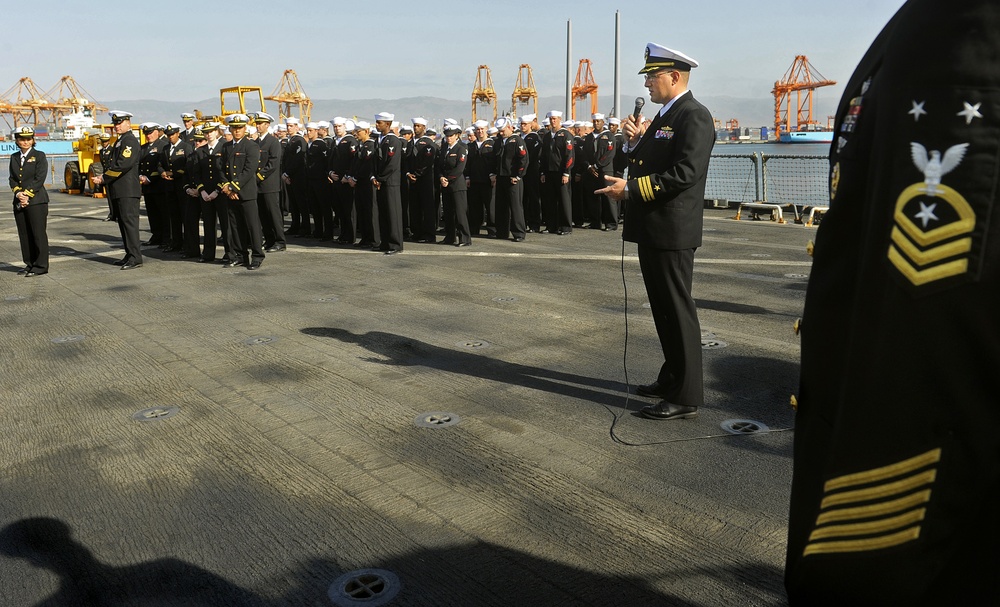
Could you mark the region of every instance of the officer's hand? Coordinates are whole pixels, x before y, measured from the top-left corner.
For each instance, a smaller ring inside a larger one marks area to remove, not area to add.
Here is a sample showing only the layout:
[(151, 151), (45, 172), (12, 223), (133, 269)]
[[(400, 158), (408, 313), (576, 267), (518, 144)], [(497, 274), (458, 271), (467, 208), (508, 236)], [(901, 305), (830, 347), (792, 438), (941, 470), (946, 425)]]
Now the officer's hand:
[(545, 175), (543, 174), (542, 173), (539, 177), (540, 183), (544, 184), (546, 181)]
[(449, 183), (448, 179), (444, 177), (440, 177), (440, 183), (442, 187), (448, 187)]
[(627, 182), (623, 179), (610, 176), (605, 176), (605, 181), (607, 182), (607, 186), (594, 192), (595, 195), (606, 195), (610, 198), (617, 201), (624, 200), (629, 198), (629, 192), (626, 186)]
[(203, 191), (201, 193), (201, 198), (206, 202), (210, 202), (211, 200), (207, 192)]
[(563, 175), (561, 179), (561, 183), (564, 185), (569, 183), (569, 177), (565, 175)]
[(622, 129), (625, 136), (628, 140), (629, 147), (633, 147), (638, 142), (645, 130), (648, 123), (645, 122), (637, 123), (636, 118), (628, 114), (622, 122)]

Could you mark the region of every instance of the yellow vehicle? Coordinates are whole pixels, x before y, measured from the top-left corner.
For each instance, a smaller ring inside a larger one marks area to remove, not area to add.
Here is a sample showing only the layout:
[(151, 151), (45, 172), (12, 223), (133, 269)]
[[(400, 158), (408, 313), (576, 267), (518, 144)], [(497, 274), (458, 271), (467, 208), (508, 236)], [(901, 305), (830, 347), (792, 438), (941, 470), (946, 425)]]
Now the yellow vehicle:
[(210, 122), (217, 122), (224, 123), (227, 116), (238, 113), (243, 114), (258, 112), (266, 112), (264, 99), (261, 87), (240, 86), (220, 88), (220, 115), (206, 115), (195, 108), (194, 113), (199, 124)]
[[(64, 170), (65, 193), (90, 195), (97, 198), (104, 197), (99, 188), (94, 187), (93, 177), (103, 173), (100, 161), (100, 150), (103, 145), (112, 145), (116, 138), (113, 125), (109, 124), (99, 124), (91, 128), (79, 139), (72, 142), (77, 159), (66, 163)], [(133, 126), (133, 131), (142, 144), (146, 141), (138, 126)], [(103, 133), (108, 133), (112, 137), (107, 144), (102, 144), (99, 137)]]

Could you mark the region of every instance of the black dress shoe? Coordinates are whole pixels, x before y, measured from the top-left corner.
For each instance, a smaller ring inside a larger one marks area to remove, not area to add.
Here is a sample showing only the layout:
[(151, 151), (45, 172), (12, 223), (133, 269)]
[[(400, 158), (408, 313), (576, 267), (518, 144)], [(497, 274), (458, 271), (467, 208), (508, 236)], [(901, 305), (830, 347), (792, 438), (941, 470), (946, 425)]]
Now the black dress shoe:
[(31, 267), (27, 267), (22, 269), (17, 272), (17, 275), (21, 276), (25, 275), (31, 271)]
[(657, 398), (667, 398), (669, 386), (662, 384), (657, 381), (655, 381), (647, 385), (640, 385), (636, 387), (636, 394), (646, 397)]
[(236, 259), (238, 260), (228, 260), (224, 261), (223, 266), (225, 268), (229, 268), (236, 267), (244, 265), (243, 264), (242, 260)]
[(216, 261), (213, 259), (203, 258), (203, 257), (198, 259), (198, 263), (210, 263)]
[(389, 249), (391, 250), (386, 250), (384, 251), (384, 255), (394, 255), (400, 252), (399, 250)]
[(33, 277), (47, 274), (47, 271), (38, 271), (30, 270), (32, 271), (28, 271), (23, 275), (26, 277)]
[(284, 245), (272, 245), (272, 246), (265, 249), (265, 252), (279, 252), (286, 251), (286, 246)]
[(123, 264), (120, 268), (120, 270), (129, 270), (137, 268), (142, 267), (142, 263), (140, 263), (130, 260)]
[(461, 242), (454, 245), (457, 247), (462, 247), (471, 246), (471, 243), (467, 242)]
[(256, 270), (260, 268), (262, 263), (260, 260), (255, 260), (250, 263), (250, 264), (248, 268), (250, 270)]
[(121, 266), (128, 262), (130, 258), (131, 257), (127, 256), (126, 257), (120, 260), (114, 261), (112, 265)]
[(525, 239), (522, 237), (514, 237), (513, 240), (513, 242), (523, 242)]
[(447, 245), (454, 245), (456, 244), (455, 240), (451, 239), (452, 240), (446, 239), (441, 241), (440, 240), (440, 244)]
[(697, 417), (697, 407), (683, 406), (670, 403), (663, 400), (660, 404), (643, 407), (640, 411), (641, 415), (648, 418), (658, 420), (681, 419), (689, 419)]

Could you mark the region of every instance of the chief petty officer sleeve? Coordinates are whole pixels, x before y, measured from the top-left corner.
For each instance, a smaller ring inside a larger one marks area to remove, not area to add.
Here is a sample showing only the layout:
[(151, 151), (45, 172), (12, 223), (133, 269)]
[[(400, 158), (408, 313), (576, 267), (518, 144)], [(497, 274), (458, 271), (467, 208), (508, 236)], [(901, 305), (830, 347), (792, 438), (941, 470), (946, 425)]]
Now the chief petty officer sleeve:
[(110, 164), (105, 167), (104, 176), (105, 183), (108, 184), (136, 166), (139, 160), (139, 153), (138, 142), (134, 136), (129, 137), (130, 132), (122, 135), (119, 140), (121, 143), (116, 142), (116, 146), (120, 146), (121, 149), (117, 149), (110, 154)]

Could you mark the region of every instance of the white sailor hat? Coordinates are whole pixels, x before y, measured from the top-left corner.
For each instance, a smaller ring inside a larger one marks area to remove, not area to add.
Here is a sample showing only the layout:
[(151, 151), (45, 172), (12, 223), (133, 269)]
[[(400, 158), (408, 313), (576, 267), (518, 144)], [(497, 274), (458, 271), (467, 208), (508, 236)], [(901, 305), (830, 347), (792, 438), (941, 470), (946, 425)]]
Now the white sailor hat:
[(477, 129), (480, 128), (487, 128), (489, 127), (489, 123), (485, 120), (480, 119), (475, 121), (472, 126)]
[(108, 114), (113, 124), (117, 124), (125, 120), (130, 120), (133, 116), (133, 114), (128, 112), (117, 110), (111, 110)]
[(593, 113), (592, 116), (592, 120), (596, 121), (599, 120), (605, 120), (606, 116), (602, 113)]
[(376, 122), (381, 121), (387, 121), (391, 123), (395, 119), (393, 114), (386, 112), (380, 112), (375, 115), (374, 119)]
[(489, 127), (487, 131), (487, 134), (491, 136), (496, 134), (500, 131), (495, 127)]
[(367, 121), (357, 121), (356, 125), (355, 126), (355, 130), (368, 130), (372, 127), (371, 126)]
[(230, 128), (239, 127), (245, 127), (250, 120), (248, 116), (244, 114), (233, 114), (227, 117), (227, 123)]
[(520, 122), (523, 123), (530, 123), (534, 121), (537, 117), (535, 114), (526, 114), (520, 118)]
[(548, 112), (547, 111), (546, 118), (551, 118), (555, 117), (558, 118), (562, 118), (563, 114), (561, 111), (557, 110), (552, 110)]
[(288, 125), (299, 125), (301, 124), (299, 119), (295, 117), (290, 116), (285, 119), (285, 124)]
[(346, 125), (347, 119), (343, 117), (339, 116), (337, 116), (332, 119), (331, 123), (334, 125)]
[(420, 117), (416, 117), (411, 119), (412, 124), (415, 125), (421, 125), (426, 126), (428, 122), (426, 118)]
[(331, 125), (328, 121), (322, 120), (316, 123), (319, 129), (325, 129), (329, 130)]
[(594, 126), (593, 122), (587, 121), (583, 122), (578, 125), (588, 128), (593, 128)]
[(356, 129), (356, 125), (354, 121), (350, 119), (344, 119), (343, 124), (346, 132), (352, 132)]
[(192, 121), (196, 120), (196, 116), (192, 113), (189, 113), (185, 112), (180, 115), (182, 119), (183, 122)]
[(548, 118), (546, 118), (542, 120), (541, 125), (547, 127), (550, 125), (550, 122)]
[(494, 127), (498, 130), (505, 128), (509, 125), (513, 124), (511, 120), (507, 117), (501, 115), (494, 123)]
[(576, 126), (576, 125), (575, 121), (571, 120), (567, 120), (562, 123), (562, 127), (568, 128), (572, 128)]
[(464, 132), (468, 134), (472, 134), (474, 132), (475, 128), (476, 127), (471, 126), (469, 127), (467, 127)]
[(315, 122), (308, 122), (304, 127), (308, 130), (314, 130), (319, 128), (318, 124)]
[(17, 128), (13, 133), (15, 138), (34, 138), (35, 134), (33, 128), (26, 125), (24, 125)]
[(181, 128), (180, 125), (173, 123), (167, 123), (163, 129), (165, 134), (168, 135), (179, 133)]
[(258, 122), (272, 123), (274, 121), (273, 117), (268, 114), (264, 112), (258, 112), (252, 115), (255, 123)]
[(144, 133), (148, 133), (152, 132), (156, 130), (161, 130), (162, 128), (160, 125), (154, 122), (146, 122), (141, 124), (140, 128)]
[(457, 124), (448, 123), (444, 125), (443, 131), (445, 135), (459, 134), (462, 133), (462, 128)]
[(609, 124), (615, 125), (619, 125), (621, 124), (621, 120), (619, 118), (615, 117), (611, 117), (609, 121)]
[(287, 132), (287, 128), (285, 124), (281, 123), (280, 123), (275, 126), (276, 133), (277, 132)]
[(665, 69), (672, 69), (680, 71), (689, 71), (699, 65), (697, 61), (681, 52), (651, 42), (646, 45), (645, 54), (645, 65), (639, 72), (640, 75)]

